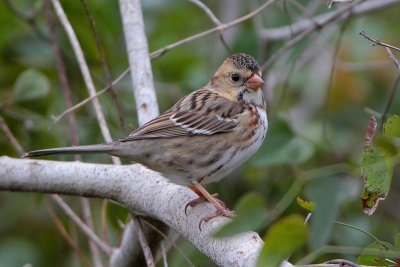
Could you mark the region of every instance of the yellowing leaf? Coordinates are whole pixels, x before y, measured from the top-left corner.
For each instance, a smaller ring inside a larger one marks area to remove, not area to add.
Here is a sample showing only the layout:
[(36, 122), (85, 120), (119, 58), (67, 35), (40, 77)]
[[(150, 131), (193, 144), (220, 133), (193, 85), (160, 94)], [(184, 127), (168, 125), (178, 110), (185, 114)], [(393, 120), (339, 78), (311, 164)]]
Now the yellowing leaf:
[(396, 137), (400, 137), (400, 116), (398, 115), (394, 115), (390, 117), (389, 117), (385, 123), (384, 124), (384, 135), (387, 136)]
[[(393, 264), (385, 260), (387, 258), (383, 256), (373, 256), (369, 254), (364, 250), (358, 258), (357, 263), (361, 265), (376, 266), (386, 266), (391, 265)], [(393, 246), (390, 243), (381, 241), (375, 241), (369, 245), (366, 249), (378, 249), (382, 251), (386, 251), (393, 250)]]
[(308, 201), (303, 199), (299, 197), (296, 198), (298, 199), (296, 199), (299, 206), (306, 210), (310, 212), (313, 212), (315, 209), (316, 203), (312, 201)]
[(363, 153), (362, 171), (362, 175), (365, 181), (364, 188), (361, 198), (364, 212), (369, 215), (372, 215), (377, 208), (380, 200), (384, 200), (387, 196), (391, 183), (393, 172), (393, 150), (392, 152), (387, 143), (386, 146), (382, 145), (378, 147), (370, 147), (365, 149)]

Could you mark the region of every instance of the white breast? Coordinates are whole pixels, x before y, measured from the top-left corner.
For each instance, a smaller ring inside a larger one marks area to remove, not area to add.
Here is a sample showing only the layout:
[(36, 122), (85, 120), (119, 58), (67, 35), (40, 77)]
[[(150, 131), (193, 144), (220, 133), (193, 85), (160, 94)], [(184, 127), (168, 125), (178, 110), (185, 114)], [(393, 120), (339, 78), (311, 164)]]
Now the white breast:
[(255, 134), (252, 139), (249, 140), (250, 146), (247, 142), (247, 146), (243, 149), (237, 146), (232, 146), (227, 153), (224, 153), (224, 156), (217, 162), (221, 163), (225, 163), (223, 167), (217, 172), (201, 181), (202, 184), (205, 184), (218, 181), (225, 177), (231, 172), (239, 167), (246, 161), (259, 149), (265, 138), (268, 127), (268, 121), (266, 111), (262, 109), (257, 107), (257, 111), (259, 115), (260, 121)]

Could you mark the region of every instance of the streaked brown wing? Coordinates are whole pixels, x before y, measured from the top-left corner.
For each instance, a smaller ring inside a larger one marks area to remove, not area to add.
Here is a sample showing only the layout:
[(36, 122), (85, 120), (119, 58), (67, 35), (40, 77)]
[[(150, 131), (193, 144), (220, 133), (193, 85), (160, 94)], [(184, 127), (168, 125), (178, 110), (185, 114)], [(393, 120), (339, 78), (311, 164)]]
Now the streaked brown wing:
[[(126, 141), (153, 138), (167, 138), (191, 135), (210, 135), (218, 133), (228, 132), (235, 128), (240, 123), (237, 119), (237, 115), (243, 112), (243, 108), (238, 104), (221, 97), (216, 97), (215, 94), (204, 90), (196, 91), (179, 101), (175, 106), (165, 113), (143, 125), (129, 136), (118, 141)], [(209, 101), (209, 97), (213, 97), (213, 101)]]

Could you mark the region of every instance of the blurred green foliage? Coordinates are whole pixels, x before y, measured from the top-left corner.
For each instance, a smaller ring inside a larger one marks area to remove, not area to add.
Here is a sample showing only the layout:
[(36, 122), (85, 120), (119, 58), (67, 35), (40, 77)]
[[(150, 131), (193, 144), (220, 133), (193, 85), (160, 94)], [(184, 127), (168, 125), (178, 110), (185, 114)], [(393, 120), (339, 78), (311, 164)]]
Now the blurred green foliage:
[[(360, 197), (362, 185), (360, 167), (362, 162), (364, 138), (371, 110), (380, 112), (386, 103), (397, 73), (384, 48), (374, 47), (356, 34), (361, 30), (383, 41), (399, 46), (398, 29), (398, 17), (400, 7), (397, 6), (348, 21), (336, 60), (332, 83), (328, 86), (333, 54), (338, 37), (340, 24), (315, 33), (298, 44), (265, 72), (266, 89), (269, 119), (269, 129), (266, 140), (258, 153), (236, 172), (220, 182), (209, 186), (210, 192), (218, 192), (221, 199), (238, 212), (238, 218), (221, 230), (220, 235), (234, 234), (246, 230), (255, 230), (267, 239), (272, 239), (270, 247), (264, 247), (263, 254), (276, 256), (276, 262), (290, 254), (293, 263), (310, 253), (325, 245), (366, 247), (373, 241), (363, 233), (334, 224), (335, 219), (342, 221), (374, 234), (380, 240), (392, 242), (395, 235), (400, 232), (398, 201), (400, 184), (398, 169), (394, 169), (390, 194), (373, 216), (363, 214)], [(52, 116), (61, 114), (66, 108), (48, 35), (48, 29), (41, 1), (0, 1), (0, 113), (25, 150), (70, 145), (71, 141), (68, 119), (64, 118), (53, 127)], [(0, 192), (0, 267), (12, 267), (30, 263), (34, 266), (81, 266), (76, 255), (55, 227), (47, 211), (47, 206), (53, 204), (47, 195)], [(217, 67), (228, 54), (216, 34), (176, 48), (151, 63), (161, 112), (167, 110), (182, 96), (205, 85)], [(204, 30), (211, 28), (213, 24), (204, 12), (188, 1), (173, 0), (169, 1), (153, 0), (142, 2), (150, 50), (154, 50)], [(256, 25), (259, 21), (266, 27), (278, 27), (304, 17), (301, 11), (288, 4), (290, 20), (285, 12), (282, 1), (267, 9), (255, 20), (246, 22), (224, 32), (227, 42), (233, 51), (252, 54), (262, 62), (282, 46), (283, 42), (265, 44), (259, 39)], [(111, 73), (114, 78), (128, 67), (118, 1), (89, 1), (88, 5), (99, 32)], [(89, 23), (80, 1), (63, 1), (62, 4), (80, 41), (98, 90), (107, 85)], [(54, 17), (69, 81), (71, 85), (73, 102), (77, 103), (88, 96), (68, 40)], [(91, 103), (75, 111), (81, 145), (103, 142)], [(225, 22), (245, 14), (254, 8), (250, 1), (209, 1), (203, 1)], [(137, 127), (135, 106), (129, 76), (114, 87), (123, 108), (125, 122), (131, 131)], [(111, 245), (119, 245), (122, 224), (127, 222), (129, 214), (122, 206), (110, 203), (107, 210), (107, 224)], [(110, 94), (99, 97), (114, 139), (124, 136), (116, 110)], [(80, 246), (85, 257), (90, 258), (87, 240), (62, 212), (54, 208), (65, 226)], [(196, 266), (213, 266), (210, 260), (185, 241), (181, 239), (177, 244)], [(295, 202), (300, 190), (300, 197), (316, 202), (315, 211), (308, 226), (302, 226), (302, 219), (308, 213)], [(97, 232), (101, 237), (101, 200), (91, 200), (92, 210)], [(189, 264), (173, 247), (168, 255), (169, 266), (185, 266)], [(19, 157), (5, 137), (0, 133), (0, 155)], [(316, 262), (337, 258), (357, 259), (358, 254), (328, 254), (316, 255)], [(83, 160), (88, 162), (111, 163), (108, 156), (84, 156)], [(67, 202), (80, 214), (80, 203), (77, 197), (66, 197)], [(396, 96), (389, 110), (389, 114), (400, 114), (400, 103)], [(322, 2), (315, 11), (319, 14), (330, 12)], [(296, 179), (304, 187), (287, 192)], [(398, 122), (394, 121), (389, 132), (398, 132)], [(307, 6), (317, 1), (301, 0), (301, 4)], [(57, 160), (72, 160), (69, 155)], [(230, 10), (236, 17), (228, 18)], [(277, 204), (285, 208), (277, 211)], [(33, 20), (26, 19), (32, 12)], [(16, 8), (17, 12), (11, 8), (9, 2)]]

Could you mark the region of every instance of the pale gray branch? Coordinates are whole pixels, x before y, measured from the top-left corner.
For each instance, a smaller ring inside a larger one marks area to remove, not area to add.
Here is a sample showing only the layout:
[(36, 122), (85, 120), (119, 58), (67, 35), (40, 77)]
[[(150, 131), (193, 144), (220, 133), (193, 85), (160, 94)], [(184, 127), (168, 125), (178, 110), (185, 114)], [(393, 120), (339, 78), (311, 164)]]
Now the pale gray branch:
[(58, 204), (72, 221), (89, 237), (89, 239), (93, 241), (98, 247), (102, 249), (102, 251), (108, 255), (112, 255), (112, 248), (102, 241), (99, 238), (88, 225), (83, 222), (76, 214), (63, 200), (60, 196), (56, 195), (52, 195), (53, 200)]
[[(143, 124), (159, 115), (159, 110), (153, 81), (153, 77), (147, 39), (145, 32), (145, 28), (140, 0), (120, 0), (119, 2), (121, 15), (126, 43), (128, 56), (133, 89), (135, 99), (139, 125)], [(115, 256), (111, 259), (110, 266), (133, 266), (135, 260), (140, 260), (141, 256), (137, 257), (137, 253), (143, 252), (144, 257), (148, 266), (154, 266), (154, 259), (150, 248), (147, 239), (154, 235), (154, 231), (151, 230), (146, 232), (142, 229), (138, 219), (135, 215), (133, 218), (134, 224), (137, 235), (131, 235), (133, 230), (130, 226), (126, 228), (123, 234), (123, 241)], [(142, 249), (138, 248), (140, 244)], [(157, 243), (154, 247), (158, 247)]]
[(158, 116), (159, 112), (154, 86), (147, 41), (140, 0), (120, 0), (119, 2), (127, 49), (133, 88), (136, 102), (136, 106), (138, 113), (138, 120), (140, 125)]
[(147, 169), (139, 164), (124, 166), (82, 163), (78, 162), (61, 162), (38, 160), (15, 159), (4, 156), (0, 158), (0, 190), (32, 192), (53, 193), (112, 199), (127, 207), (133, 212), (146, 215), (161, 221), (174, 229), (220, 266), (254, 266), (260, 249), (263, 243), (258, 234), (253, 232), (247, 232), (233, 237), (220, 239), (210, 237), (211, 233), (229, 220), (223, 217), (218, 217), (202, 225), (202, 231), (198, 227), (200, 220), (214, 209), (210, 204), (204, 203), (188, 210), (188, 215), (185, 215), (184, 208), (185, 204), (197, 197), (192, 191), (185, 187), (169, 183), (162, 177), (156, 173)]
[(351, 10), (353, 16), (358, 16), (363, 14), (381, 9), (391, 7), (389, 6), (400, 4), (400, 0), (370, 0), (356, 5), (350, 9), (346, 6), (334, 11), (321, 15), (315, 17), (313, 21), (306, 18), (289, 26), (286, 26), (274, 28), (264, 29), (259, 33), (260, 37), (265, 41), (273, 41), (286, 40), (303, 32), (309, 29), (310, 27), (315, 28), (315, 23), (321, 27), (330, 23), (334, 21), (340, 21), (346, 19), (348, 12)]
[(138, 217), (139, 216), (133, 216), (132, 218), (134, 229), (135, 227), (135, 231), (139, 239), (139, 241), (141, 245), (146, 262), (147, 266), (150, 267), (155, 267), (154, 258), (150, 247), (144, 232), (141, 225), (140, 220)]
[[(65, 31), (73, 49), (78, 62), (79, 67), (83, 77), (90, 96), (94, 96), (97, 93), (86, 61), (83, 52), (76, 35), (61, 5), (58, 0), (51, 0), (52, 3), (58, 17)], [(104, 139), (107, 143), (112, 141), (111, 135), (109, 130), (98, 98), (93, 98), (92, 101), (97, 119), (101, 131)], [(114, 164), (120, 164), (120, 158), (112, 157)]]
[[(186, 38), (168, 45), (149, 54), (151, 59), (155, 59), (161, 56), (172, 49), (182, 45), (209, 35), (218, 32), (220, 32), (233, 27), (250, 19), (257, 15), (267, 7), (271, 5), (278, 0), (268, 0), (263, 4), (249, 13), (237, 19), (230, 21), (229, 23), (223, 24), (214, 28)], [(71, 112), (83, 106), (95, 98), (103, 94), (108, 91), (112, 87), (108, 85), (97, 93), (98, 94), (93, 95), (70, 108), (66, 110), (62, 113), (54, 118), (54, 123), (55, 123), (62, 119), (66, 115)], [(131, 71), (129, 67), (122, 73), (113, 81), (111, 85), (113, 86), (125, 77)]]

